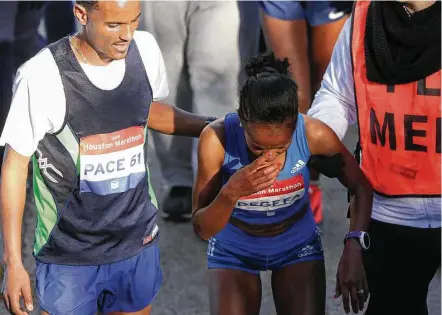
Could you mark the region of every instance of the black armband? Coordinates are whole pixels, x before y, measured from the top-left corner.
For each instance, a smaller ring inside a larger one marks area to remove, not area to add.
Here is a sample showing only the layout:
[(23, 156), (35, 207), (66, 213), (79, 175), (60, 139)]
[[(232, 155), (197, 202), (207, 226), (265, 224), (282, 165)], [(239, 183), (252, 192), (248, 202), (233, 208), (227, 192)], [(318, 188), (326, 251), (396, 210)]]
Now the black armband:
[(332, 156), (318, 155), (312, 155), (308, 162), (308, 167), (330, 178), (335, 178), (341, 175), (343, 168), (345, 164), (341, 154), (339, 153)]
[(205, 125), (207, 126), (208, 125), (212, 122), (218, 119), (219, 118), (213, 117), (207, 117), (205, 121)]

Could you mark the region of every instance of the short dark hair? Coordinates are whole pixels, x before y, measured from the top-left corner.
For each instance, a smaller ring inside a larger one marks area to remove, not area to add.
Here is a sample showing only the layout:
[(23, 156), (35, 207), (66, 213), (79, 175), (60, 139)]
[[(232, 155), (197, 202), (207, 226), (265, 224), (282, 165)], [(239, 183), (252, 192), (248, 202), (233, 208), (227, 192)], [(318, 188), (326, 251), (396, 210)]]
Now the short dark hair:
[(238, 114), (241, 120), (245, 123), (249, 122), (268, 123), (281, 123), (290, 118), (296, 119), (298, 114), (298, 101), (297, 92), (298, 88), (289, 71), (289, 63), (287, 58), (282, 60), (276, 59), (274, 53), (270, 51), (251, 58), (245, 68), (246, 73), (248, 77), (246, 80), (239, 93), (239, 105)]
[(80, 5), (81, 5), (88, 10), (97, 9), (98, 9), (98, 0), (96, 1), (79, 1), (77, 0), (76, 3)]

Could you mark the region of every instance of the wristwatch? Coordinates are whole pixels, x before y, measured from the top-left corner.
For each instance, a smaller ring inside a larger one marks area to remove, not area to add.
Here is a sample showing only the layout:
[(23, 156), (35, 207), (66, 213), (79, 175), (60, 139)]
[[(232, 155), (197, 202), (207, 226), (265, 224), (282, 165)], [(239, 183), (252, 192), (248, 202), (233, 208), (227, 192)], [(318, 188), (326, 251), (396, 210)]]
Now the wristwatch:
[(213, 117), (207, 117), (205, 121), (205, 125), (207, 126), (208, 125), (212, 122), (218, 119), (219, 118)]
[(349, 231), (351, 232), (347, 233), (344, 239), (344, 245), (348, 239), (357, 239), (364, 250), (367, 250), (370, 246), (370, 241), (369, 234), (365, 232), (361, 231)]

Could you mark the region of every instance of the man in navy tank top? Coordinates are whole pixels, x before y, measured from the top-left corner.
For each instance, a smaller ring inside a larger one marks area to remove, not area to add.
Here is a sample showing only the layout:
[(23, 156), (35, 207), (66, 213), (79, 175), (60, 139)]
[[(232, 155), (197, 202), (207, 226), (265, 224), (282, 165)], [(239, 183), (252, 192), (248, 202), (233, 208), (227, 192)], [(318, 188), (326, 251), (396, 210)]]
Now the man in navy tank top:
[[(163, 59), (155, 38), (149, 33), (136, 31), (141, 11), (140, 1), (76, 1), (74, 13), (82, 28), (78, 34), (63, 38), (44, 49), (22, 66), (17, 73), (12, 104), (0, 143), (8, 147), (2, 174), (1, 201), (4, 259), (6, 266), (2, 292), (6, 306), (11, 313), (21, 315), (33, 310), (29, 275), (23, 267), (21, 256), (21, 225), (25, 200), (28, 163), (32, 156), (34, 194), (37, 211), (37, 223), (33, 253), (36, 260), (36, 293), (42, 314), (61, 315), (129, 314), (148, 315), (162, 280), (157, 243), (159, 232), (157, 223), (157, 202), (151, 186), (147, 157), (147, 128), (161, 133), (197, 137), (206, 125), (207, 117), (200, 117), (159, 102), (167, 96), (168, 88)], [(19, 308), (23, 298), (26, 311)]]
[(331, 129), (321, 122), (298, 113), (297, 85), (290, 77), (288, 60), (277, 60), (272, 52), (252, 58), (246, 68), (248, 77), (240, 92), (238, 113), (232, 113), (210, 124), (201, 134), (198, 152), (198, 172), (194, 189), (193, 222), (196, 234), (209, 242), (207, 251), (210, 305), (211, 315), (222, 315), (226, 314), (247, 315), (259, 314), (261, 297), (260, 271), (272, 270), (272, 289), (278, 315), (325, 315), (325, 272), (323, 250), (320, 238), (311, 209), (308, 193), (309, 183), (309, 166), (329, 177), (336, 177), (356, 195), (352, 210), (350, 232), (344, 238), (345, 246), (338, 269), (337, 280), (345, 305), (350, 303), (357, 309), (362, 310), (368, 297), (368, 289), (361, 255), (361, 251), (369, 247), (369, 238), (366, 232), (370, 218), (372, 202), (372, 189), (356, 162)]

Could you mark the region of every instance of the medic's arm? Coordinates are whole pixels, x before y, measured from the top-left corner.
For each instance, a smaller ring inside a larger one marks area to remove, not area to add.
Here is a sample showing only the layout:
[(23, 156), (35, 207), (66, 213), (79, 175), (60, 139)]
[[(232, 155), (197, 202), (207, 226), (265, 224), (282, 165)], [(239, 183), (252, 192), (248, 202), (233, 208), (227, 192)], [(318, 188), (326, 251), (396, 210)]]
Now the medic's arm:
[(351, 194), (355, 196), (355, 203), (351, 210), (350, 230), (367, 231), (371, 216), (373, 194), (372, 187), (352, 155), (338, 138), (332, 129), (319, 120), (309, 117), (305, 117), (308, 144), (312, 155), (311, 160), (314, 162), (309, 161), (309, 165), (313, 168), (329, 177), (334, 177), (338, 178), (340, 182), (350, 190)]
[(321, 87), (315, 96), (311, 108), (308, 112), (308, 115), (322, 121), (335, 131), (335, 132), (341, 140), (345, 135), (349, 125), (356, 123), (357, 119), (354, 91), (354, 83), (351, 56), (350, 42), (351, 30), (350, 32), (352, 16), (346, 22), (340, 34), (335, 46), (330, 63), (324, 75)]

